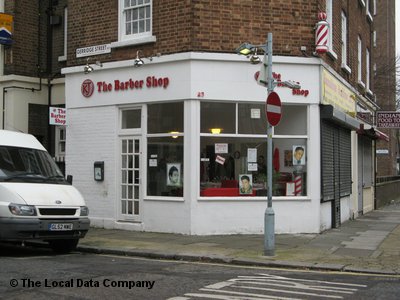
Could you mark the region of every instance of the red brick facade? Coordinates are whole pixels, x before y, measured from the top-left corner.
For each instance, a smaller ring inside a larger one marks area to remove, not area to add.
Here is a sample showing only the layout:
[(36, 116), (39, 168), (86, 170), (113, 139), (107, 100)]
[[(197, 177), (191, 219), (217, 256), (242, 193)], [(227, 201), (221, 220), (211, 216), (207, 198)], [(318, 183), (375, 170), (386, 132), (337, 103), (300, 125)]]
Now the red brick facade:
[[(267, 32), (273, 32), (273, 50), (275, 55), (301, 56), (305, 55), (312, 56), (315, 50), (315, 25), (318, 21), (317, 12), (325, 10), (325, 0), (270, 1), (233, 1), (229, 0), (213, 1), (199, 0), (193, 1), (153, 0), (153, 33), (157, 42), (135, 46), (113, 48), (111, 53), (97, 57), (103, 61), (115, 61), (135, 58), (136, 50), (141, 49), (146, 57), (157, 53), (166, 54), (190, 51), (199, 51), (232, 53), (241, 42), (250, 41), (255, 44), (265, 44)], [(114, 42), (118, 41), (118, 1), (98, 0), (100, 1), (65, 0), (54, 3), (53, 14), (63, 19), (64, 7), (68, 5), (68, 44), (67, 62), (59, 62), (57, 58), (63, 54), (63, 23), (52, 26), (53, 33), (52, 38), (52, 73), (65, 66), (81, 65), (86, 62), (86, 58), (77, 59), (75, 53), (77, 48)], [(34, 76), (37, 72), (37, 65), (45, 69), (48, 57), (46, 49), (47, 41), (47, 20), (49, 8), (47, 1), (23, 1), (6, 1), (6, 12), (13, 14), (15, 19), (15, 43), (6, 54), (7, 72)], [(372, 56), (371, 36), (373, 31), (373, 23), (368, 20), (365, 8), (357, 1), (333, 1), (333, 49), (337, 56), (337, 60), (326, 54), (321, 57), (344, 78), (357, 88), (357, 36), (361, 36), (364, 47), (369, 48)], [(341, 11), (346, 14), (348, 21), (348, 64), (352, 71), (350, 75), (341, 68)], [(307, 50), (303, 53), (299, 50), (303, 45)], [(363, 68), (363, 78), (365, 78), (365, 68)], [(373, 90), (373, 80), (371, 80), (371, 90)]]
[[(374, 53), (373, 60), (376, 64), (376, 70), (374, 78), (375, 86), (374, 93), (376, 93), (377, 101), (381, 110), (392, 111), (396, 110), (396, 92), (395, 88), (396, 82), (396, 74), (394, 66), (396, 54), (395, 43), (395, 0), (390, 0), (386, 1), (377, 1), (377, 14), (374, 19), (374, 27), (377, 33), (376, 40), (376, 47)], [(377, 149), (382, 150), (388, 150), (388, 154), (379, 154), (377, 157), (377, 176), (390, 176), (397, 175), (397, 165), (396, 161), (399, 156), (399, 130), (391, 129), (383, 129), (381, 130), (389, 136), (389, 142), (381, 141), (377, 143)]]

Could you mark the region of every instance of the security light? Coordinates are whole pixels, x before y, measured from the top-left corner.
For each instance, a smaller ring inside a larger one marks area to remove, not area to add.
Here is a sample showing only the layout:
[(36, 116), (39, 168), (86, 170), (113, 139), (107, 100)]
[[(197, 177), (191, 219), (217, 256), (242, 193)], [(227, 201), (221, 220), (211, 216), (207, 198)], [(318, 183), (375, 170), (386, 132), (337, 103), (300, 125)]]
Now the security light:
[(252, 54), (254, 52), (255, 46), (249, 43), (244, 43), (242, 44), (234, 51), (238, 54), (247, 56), (248, 55)]
[(144, 63), (144, 62), (139, 56), (139, 52), (140, 54), (141, 50), (138, 50), (136, 54), (136, 57), (134, 61), (134, 67), (139, 67), (143, 65)]

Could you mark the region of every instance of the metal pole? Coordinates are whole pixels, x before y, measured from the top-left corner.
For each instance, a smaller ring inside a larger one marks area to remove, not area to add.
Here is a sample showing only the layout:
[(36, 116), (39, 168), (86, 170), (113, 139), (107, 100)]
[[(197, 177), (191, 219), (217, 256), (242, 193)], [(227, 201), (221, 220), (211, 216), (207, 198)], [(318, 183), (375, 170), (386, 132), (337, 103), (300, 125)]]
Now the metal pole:
[[(264, 256), (275, 256), (275, 216), (274, 211), (272, 207), (272, 127), (268, 122), (267, 133), (267, 185), (268, 183), (267, 192), (268, 202), (264, 217)], [(272, 33), (268, 33), (267, 40), (267, 53), (264, 54), (264, 65), (267, 69), (265, 73), (267, 77), (266, 80), (268, 83), (268, 96), (274, 89), (272, 74)], [(265, 64), (265, 60), (267, 54), (268, 56), (267, 64)]]

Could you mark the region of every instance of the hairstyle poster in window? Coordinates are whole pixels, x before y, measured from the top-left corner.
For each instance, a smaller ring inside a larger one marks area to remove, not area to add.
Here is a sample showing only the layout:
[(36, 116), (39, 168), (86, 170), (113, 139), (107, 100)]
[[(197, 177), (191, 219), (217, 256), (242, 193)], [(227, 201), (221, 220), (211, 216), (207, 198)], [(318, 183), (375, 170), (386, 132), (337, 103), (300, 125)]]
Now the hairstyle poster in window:
[(243, 174), (239, 175), (239, 193), (242, 194), (252, 194), (253, 192), (252, 185), (253, 187), (252, 178), (252, 174)]
[(306, 150), (304, 145), (294, 145), (293, 148), (293, 165), (305, 165)]
[(179, 163), (168, 163), (167, 166), (167, 186), (181, 186), (181, 164)]

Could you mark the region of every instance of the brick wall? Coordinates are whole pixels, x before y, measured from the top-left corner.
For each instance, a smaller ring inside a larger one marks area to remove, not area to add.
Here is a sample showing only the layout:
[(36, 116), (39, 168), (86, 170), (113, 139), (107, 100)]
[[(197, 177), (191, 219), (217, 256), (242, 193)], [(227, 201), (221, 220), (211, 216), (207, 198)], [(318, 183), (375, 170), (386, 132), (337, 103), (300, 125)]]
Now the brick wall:
[[(377, 33), (377, 46), (374, 55), (374, 60), (377, 64), (377, 70), (374, 79), (376, 83), (376, 87), (374, 91), (377, 97), (377, 102), (381, 110), (386, 110), (391, 111), (396, 110), (395, 103), (396, 99), (395, 88), (396, 83), (395, 72), (395, 59), (396, 55), (395, 50), (395, 0), (389, 0), (387, 1), (377, 1), (377, 9), (378, 13), (374, 19), (374, 26)], [(386, 176), (397, 175), (396, 160), (398, 153), (397, 136), (399, 130), (391, 129), (382, 129), (390, 138), (390, 142), (382, 141), (377, 142), (377, 149), (388, 149), (390, 154), (382, 154), (377, 156), (377, 176)]]
[[(315, 2), (305, 1), (294, 1), (290, 4), (286, 1), (179, 1), (166, 0), (162, 1), (153, 1), (153, 33), (158, 40), (153, 44), (113, 49), (111, 54), (99, 58), (112, 61), (135, 58), (136, 49), (141, 49), (147, 55), (158, 53), (164, 54), (188, 51), (232, 52), (241, 42), (250, 41), (255, 44), (265, 43), (267, 32), (274, 32), (274, 53), (278, 55), (301, 55), (300, 46), (305, 45), (311, 51), (314, 41), (314, 32), (313, 28), (316, 22), (317, 10)], [(70, 20), (69, 25), (70, 34), (68, 43), (69, 65), (82, 64), (85, 59), (75, 60), (75, 54), (76, 48), (118, 41), (118, 12), (117, 1), (102, 1), (94, 3), (87, 1), (69, 1)]]
[[(357, 1), (346, 0), (348, 1), (333, 1), (333, 23), (331, 28), (333, 36), (333, 50), (337, 55), (337, 60), (327, 53), (323, 55), (324, 60), (334, 68), (342, 77), (348, 81), (364, 95), (365, 93), (364, 89), (357, 84), (358, 52), (358, 36), (360, 36), (362, 41), (362, 81), (366, 84), (366, 70), (365, 66), (366, 58), (366, 48), (369, 48), (371, 58), (374, 50), (372, 46), (371, 36), (373, 29), (373, 24), (367, 20), (366, 7), (364, 7)], [(341, 15), (343, 11), (347, 18), (348, 37), (347, 58), (347, 64), (351, 70), (350, 74), (341, 67), (342, 60), (341, 39)], [(373, 90), (372, 71), (370, 73), (370, 89)], [(370, 9), (371, 13), (372, 15), (372, 9)], [(371, 71), (372, 69), (372, 62), (371, 64)]]
[[(314, 42), (314, 28), (317, 21), (317, 12), (325, 10), (325, 1), (320, 0), (310, 1), (303, 0), (289, 1), (233, 1), (229, 0), (213, 1), (208, 0), (180, 1), (166, 0), (162, 1), (153, 1), (153, 34), (158, 40), (154, 43), (112, 49), (112, 53), (96, 57), (104, 61), (113, 61), (129, 59), (133, 59), (138, 49), (142, 50), (145, 57), (158, 53), (166, 54), (178, 52), (193, 51), (205, 51), (233, 53), (234, 49), (242, 42), (249, 41), (255, 44), (264, 44), (268, 32), (273, 32), (273, 50), (275, 55), (304, 56), (300, 49), (301, 45), (307, 47), (306, 55), (312, 56), (315, 49)], [(334, 50), (338, 56), (336, 60), (326, 54), (322, 55), (323, 59), (341, 75), (364, 93), (363, 89), (357, 86), (357, 36), (361, 36), (363, 43), (363, 80), (365, 84), (365, 47), (369, 48), (372, 56), (373, 50), (371, 44), (372, 23), (368, 21), (365, 7), (360, 6), (359, 1), (334, 1), (333, 14), (334, 12), (333, 33)], [(86, 58), (76, 59), (75, 54), (76, 48), (114, 42), (118, 40), (118, 1), (83, 1), (73, 0), (68, 2), (70, 15), (69, 19), (68, 66), (86, 63)], [(349, 31), (348, 38), (348, 64), (352, 71), (350, 75), (341, 68), (341, 14), (342, 10), (347, 14)], [(370, 86), (373, 91), (373, 83), (371, 79)]]
[[(40, 47), (39, 42), (39, 28), (38, 23), (39, 5), (39, 1), (20, 0), (22, 1), (5, 1), (5, 12), (14, 16), (14, 30), (13, 39), (14, 43), (10, 46), (5, 48), (5, 74), (16, 74), (29, 76), (33, 76), (37, 75), (37, 68), (36, 66), (39, 62), (39, 60), (43, 60), (45, 54), (43, 50), (39, 50)], [(40, 58), (39, 55), (40, 51), (42, 51), (42, 55)], [(45, 32), (40, 34), (45, 36)]]
[[(61, 17), (59, 25), (52, 26), (53, 31), (51, 40), (48, 35), (48, 21), (49, 1), (19, 0), (21, 1), (5, 1), (5, 12), (14, 16), (14, 30), (13, 39), (14, 43), (10, 46), (5, 47), (5, 75), (11, 74), (38, 77), (40, 71), (43, 77), (52, 76), (60, 71), (66, 64), (58, 62), (58, 56), (62, 56), (64, 43), (63, 15), (64, 8), (68, 0), (60, 0), (54, 3), (53, 10), (53, 14)], [(51, 59), (51, 69), (47, 70), (48, 64), (48, 59)], [(51, 52), (48, 52), (48, 41), (51, 41)]]

